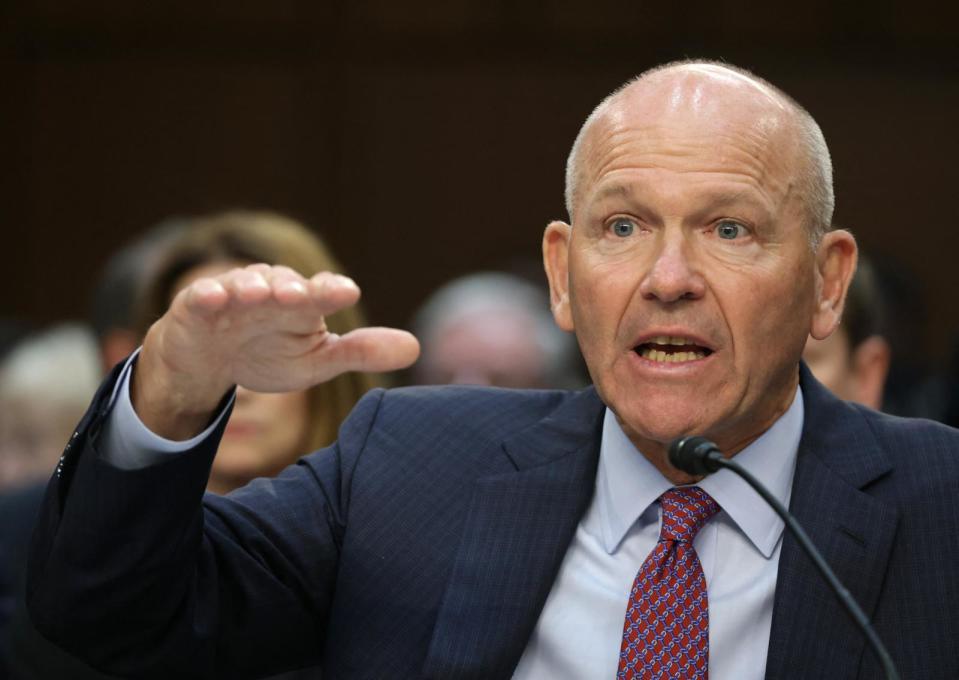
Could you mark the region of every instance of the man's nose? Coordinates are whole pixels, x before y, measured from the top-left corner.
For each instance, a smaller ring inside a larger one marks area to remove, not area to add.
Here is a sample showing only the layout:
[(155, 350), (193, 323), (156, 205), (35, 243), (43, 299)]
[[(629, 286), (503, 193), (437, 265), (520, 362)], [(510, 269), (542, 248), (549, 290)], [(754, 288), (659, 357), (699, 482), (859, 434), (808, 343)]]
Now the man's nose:
[(686, 235), (678, 231), (672, 233), (667, 229), (660, 232), (651, 264), (640, 284), (640, 292), (645, 299), (654, 299), (667, 303), (685, 299), (697, 299), (704, 294), (705, 284), (700, 271), (691, 257), (691, 246)]

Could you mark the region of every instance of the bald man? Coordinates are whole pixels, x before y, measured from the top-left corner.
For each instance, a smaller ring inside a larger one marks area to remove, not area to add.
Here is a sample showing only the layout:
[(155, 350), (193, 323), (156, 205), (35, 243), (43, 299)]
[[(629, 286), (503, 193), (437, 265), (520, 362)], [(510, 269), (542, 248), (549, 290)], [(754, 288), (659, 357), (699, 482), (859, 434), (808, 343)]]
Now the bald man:
[(791, 98), (757, 77), (729, 66), (691, 61), (652, 69), (610, 96), (587, 118), (568, 159), (566, 196), (570, 222), (550, 223), (542, 242), (555, 322), (576, 334), (595, 386), (577, 393), (454, 387), (375, 391), (359, 404), (331, 448), (311, 455), (275, 479), (260, 480), (226, 497), (204, 497), (203, 488), (236, 384), (258, 391), (300, 389), (344, 370), (387, 370), (415, 360), (417, 341), (401, 331), (368, 328), (339, 338), (326, 332), (323, 316), (357, 300), (356, 284), (328, 274), (306, 280), (283, 268), (256, 265), (192, 283), (150, 331), (138, 356), (108, 379), (79, 428), (52, 482), (34, 545), (29, 593), (34, 623), (51, 638), (99, 666), (130, 677), (253, 677), (320, 662), (330, 678), (857, 678), (878, 677), (876, 659), (779, 520), (744, 483), (722, 471), (702, 480), (670, 467), (667, 446), (680, 435), (703, 434), (764, 482), (798, 517), (883, 636), (904, 678), (959, 677), (957, 634), (959, 534), (959, 433), (928, 422), (897, 420), (836, 399), (816, 381), (799, 361), (807, 336), (827, 338), (837, 327), (856, 260), (856, 243), (847, 231), (830, 229), (834, 195), (828, 151), (817, 123)]

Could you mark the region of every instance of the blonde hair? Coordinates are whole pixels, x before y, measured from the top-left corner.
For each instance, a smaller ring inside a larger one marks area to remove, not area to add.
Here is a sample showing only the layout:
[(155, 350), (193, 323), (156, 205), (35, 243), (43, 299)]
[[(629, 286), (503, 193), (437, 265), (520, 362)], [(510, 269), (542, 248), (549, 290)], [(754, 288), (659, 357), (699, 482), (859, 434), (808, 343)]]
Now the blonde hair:
[[(176, 293), (174, 286), (181, 277), (197, 267), (211, 263), (237, 261), (288, 266), (307, 278), (320, 271), (345, 272), (320, 237), (295, 220), (275, 213), (260, 211), (231, 211), (194, 219), (181, 237), (172, 243), (145, 286), (137, 315), (139, 331), (144, 334), (151, 324), (164, 314)], [(307, 434), (298, 455), (329, 445), (336, 439), (337, 429), (359, 399), (370, 389), (385, 384), (383, 376), (355, 372), (344, 374), (308, 389), (310, 420)], [(332, 333), (343, 334), (367, 324), (359, 306), (353, 306), (326, 317), (326, 325)]]

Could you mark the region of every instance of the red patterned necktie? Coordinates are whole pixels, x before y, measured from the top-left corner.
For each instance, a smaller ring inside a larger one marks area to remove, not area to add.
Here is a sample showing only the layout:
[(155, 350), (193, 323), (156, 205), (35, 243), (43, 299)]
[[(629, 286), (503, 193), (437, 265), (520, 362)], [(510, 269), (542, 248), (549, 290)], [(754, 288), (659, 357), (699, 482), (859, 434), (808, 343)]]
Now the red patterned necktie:
[(634, 581), (626, 613), (617, 678), (651, 680), (658, 679), (705, 680), (708, 676), (708, 604), (706, 584), (701, 564), (692, 543), (698, 532), (719, 509), (715, 501), (699, 487), (673, 488), (661, 496), (662, 526), (658, 543), (642, 565)]

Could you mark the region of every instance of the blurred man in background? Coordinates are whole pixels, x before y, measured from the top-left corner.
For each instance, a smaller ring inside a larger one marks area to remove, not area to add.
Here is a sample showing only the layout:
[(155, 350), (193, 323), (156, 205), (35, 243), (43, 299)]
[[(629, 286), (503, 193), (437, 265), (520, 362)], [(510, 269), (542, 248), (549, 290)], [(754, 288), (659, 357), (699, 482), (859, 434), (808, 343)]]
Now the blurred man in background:
[(479, 272), (450, 281), (431, 294), (415, 315), (412, 328), (422, 345), (422, 356), (412, 369), (414, 382), (421, 384), (466, 384), (524, 388), (573, 388), (585, 385), (573, 336), (562, 331), (556, 326), (549, 311), (549, 299), (546, 291), (515, 275), (498, 272)]
[(102, 376), (96, 343), (90, 331), (77, 323), (55, 327), (27, 338), (12, 350), (0, 366), (0, 490), (46, 479), (56, 464), (65, 441), (69, 439), (78, 417), (82, 415)]

